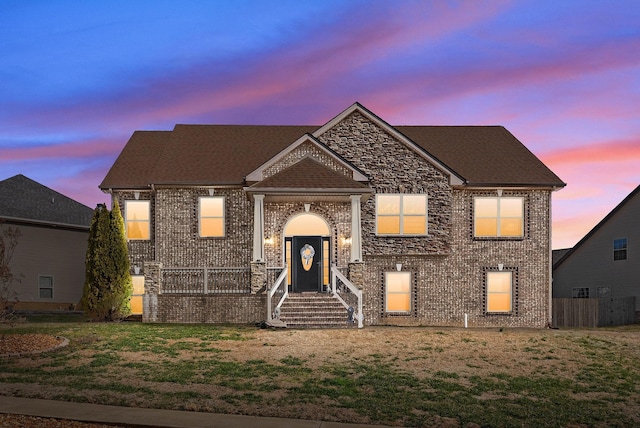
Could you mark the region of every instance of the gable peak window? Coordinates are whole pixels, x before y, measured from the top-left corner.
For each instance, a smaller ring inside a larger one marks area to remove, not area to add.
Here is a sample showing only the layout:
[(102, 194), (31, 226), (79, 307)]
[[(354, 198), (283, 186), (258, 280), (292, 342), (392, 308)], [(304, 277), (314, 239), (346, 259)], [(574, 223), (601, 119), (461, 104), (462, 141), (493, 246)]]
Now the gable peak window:
[(125, 200), (125, 222), (126, 236), (127, 240), (150, 240), (150, 200)]
[(627, 260), (627, 238), (620, 238), (618, 239), (614, 239), (613, 244), (613, 260), (618, 261)]
[(201, 196), (198, 200), (199, 228), (199, 237), (225, 237), (225, 199), (221, 196)]
[(422, 236), (427, 234), (427, 194), (378, 194), (376, 197), (376, 235)]
[(520, 238), (524, 236), (524, 197), (499, 197), (474, 197), (474, 237), (486, 238), (495, 237), (499, 237)]

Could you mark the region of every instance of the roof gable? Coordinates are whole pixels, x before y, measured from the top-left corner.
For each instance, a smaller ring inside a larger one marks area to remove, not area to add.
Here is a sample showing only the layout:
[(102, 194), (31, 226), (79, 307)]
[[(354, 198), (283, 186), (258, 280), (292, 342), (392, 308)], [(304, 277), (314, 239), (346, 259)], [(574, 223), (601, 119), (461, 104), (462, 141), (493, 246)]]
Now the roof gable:
[(356, 190), (370, 192), (370, 187), (362, 183), (341, 174), (333, 170), (310, 157), (306, 157), (301, 160), (273, 175), (249, 187), (249, 189), (254, 192), (260, 189), (271, 189), (275, 190), (294, 189), (303, 189), (319, 191), (322, 190)]
[(353, 165), (344, 159), (324, 144), (308, 133), (307, 133), (282, 150), (255, 170), (246, 176), (246, 180), (250, 182), (264, 180), (268, 169), (284, 159), (288, 155), (292, 153), (305, 143), (309, 143), (326, 155), (330, 157), (334, 161), (349, 171), (353, 180), (360, 181), (368, 181), (366, 175)]
[(592, 237), (608, 223), (614, 219), (614, 217), (636, 198), (640, 198), (640, 184), (633, 191), (610, 212), (592, 229), (572, 248), (568, 251), (553, 265), (553, 269), (557, 268), (573, 255), (579, 249), (589, 241), (591, 237)]
[(454, 185), (461, 185), (464, 181), (462, 177), (458, 175), (455, 171), (448, 166), (442, 163), (434, 156), (425, 149), (409, 139), (395, 128), (357, 102), (356, 102), (328, 122), (313, 133), (314, 137), (319, 137), (327, 131), (356, 111), (370, 121), (374, 123), (390, 135), (417, 153), (447, 175), (450, 179), (450, 183)]
[(86, 206), (29, 178), (22, 174), (0, 181), (0, 218), (56, 225), (89, 227), (93, 214), (93, 209)]

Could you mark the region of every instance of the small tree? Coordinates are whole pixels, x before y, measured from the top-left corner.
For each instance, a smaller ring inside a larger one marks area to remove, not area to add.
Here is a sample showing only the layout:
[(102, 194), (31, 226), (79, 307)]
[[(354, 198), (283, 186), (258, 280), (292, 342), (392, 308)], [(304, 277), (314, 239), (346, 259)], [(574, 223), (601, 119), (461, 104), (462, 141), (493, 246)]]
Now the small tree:
[(124, 233), (124, 223), (116, 200), (111, 213), (107, 210), (105, 205), (98, 205), (94, 213), (90, 228), (85, 267), (86, 276), (82, 303), (85, 313), (92, 318), (102, 320), (115, 320), (125, 317), (130, 314), (130, 300), (132, 292), (132, 284), (126, 239)]
[(5, 227), (0, 219), (0, 322), (8, 322), (13, 321), (14, 317), (13, 310), (13, 305), (18, 302), (17, 293), (13, 287), (15, 282), (20, 282), (21, 278), (13, 273), (10, 264), (15, 249), (21, 235), (19, 228)]

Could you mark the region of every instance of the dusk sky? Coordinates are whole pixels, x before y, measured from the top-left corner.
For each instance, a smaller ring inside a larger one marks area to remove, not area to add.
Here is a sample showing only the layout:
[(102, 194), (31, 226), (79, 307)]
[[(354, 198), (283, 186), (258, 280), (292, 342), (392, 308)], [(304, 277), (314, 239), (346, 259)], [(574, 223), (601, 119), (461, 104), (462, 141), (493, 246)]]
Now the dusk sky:
[(134, 130), (171, 130), (176, 123), (306, 125), (322, 125), (357, 100), (392, 125), (504, 125), (568, 185), (553, 195), (553, 248), (571, 247), (640, 183), (640, 0), (564, 1), (362, 1), (358, 0), (280, 1), (47, 1), (1, 0), (0, 5), (0, 181), (20, 173), (91, 207), (110, 199), (97, 188)]

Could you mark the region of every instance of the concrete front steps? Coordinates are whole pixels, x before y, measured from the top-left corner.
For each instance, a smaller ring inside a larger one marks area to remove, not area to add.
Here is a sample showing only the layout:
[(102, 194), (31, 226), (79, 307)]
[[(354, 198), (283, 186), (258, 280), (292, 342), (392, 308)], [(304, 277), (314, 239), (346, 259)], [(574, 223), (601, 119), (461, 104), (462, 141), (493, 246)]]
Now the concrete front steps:
[(357, 328), (357, 322), (349, 323), (347, 310), (344, 307), (337, 299), (328, 294), (318, 293), (290, 293), (283, 303), (280, 309), (280, 320), (286, 324), (288, 328), (300, 329), (309, 328)]

